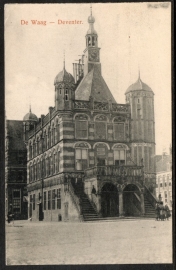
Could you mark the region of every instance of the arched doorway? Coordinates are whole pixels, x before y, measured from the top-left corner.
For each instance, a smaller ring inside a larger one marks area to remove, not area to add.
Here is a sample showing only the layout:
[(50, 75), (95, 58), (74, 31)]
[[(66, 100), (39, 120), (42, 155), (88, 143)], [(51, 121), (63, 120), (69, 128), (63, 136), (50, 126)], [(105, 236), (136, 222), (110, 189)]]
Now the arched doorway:
[(140, 191), (138, 187), (136, 185), (132, 184), (129, 184), (124, 188), (123, 193), (123, 203), (124, 215), (127, 216), (140, 216), (141, 214), (141, 206), (140, 195)]
[(112, 217), (119, 216), (119, 200), (118, 191), (114, 184), (108, 183), (107, 183), (102, 187), (101, 194), (101, 208), (102, 216), (105, 217)]

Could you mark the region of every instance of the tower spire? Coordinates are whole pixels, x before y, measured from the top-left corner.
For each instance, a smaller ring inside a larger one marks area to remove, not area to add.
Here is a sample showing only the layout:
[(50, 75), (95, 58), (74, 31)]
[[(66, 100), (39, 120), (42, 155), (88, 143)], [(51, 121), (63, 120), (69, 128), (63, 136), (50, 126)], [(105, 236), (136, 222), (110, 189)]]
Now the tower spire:
[(138, 64), (138, 80), (140, 80), (140, 66)]
[(92, 4), (90, 4), (90, 11), (92, 17)]
[(30, 114), (31, 112), (31, 104), (30, 102), (29, 109)]

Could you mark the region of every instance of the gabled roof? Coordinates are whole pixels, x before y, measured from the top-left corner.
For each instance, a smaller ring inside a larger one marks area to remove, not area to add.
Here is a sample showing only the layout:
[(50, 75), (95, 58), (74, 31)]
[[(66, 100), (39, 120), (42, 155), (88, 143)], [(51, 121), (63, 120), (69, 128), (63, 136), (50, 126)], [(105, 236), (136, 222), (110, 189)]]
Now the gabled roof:
[(116, 103), (116, 102), (114, 98), (99, 71), (98, 66), (95, 64), (93, 68), (82, 80), (78, 86), (75, 92), (75, 99), (77, 100), (81, 100), (88, 101), (90, 97), (94, 98), (95, 101), (102, 102), (106, 102), (111, 99), (112, 103)]

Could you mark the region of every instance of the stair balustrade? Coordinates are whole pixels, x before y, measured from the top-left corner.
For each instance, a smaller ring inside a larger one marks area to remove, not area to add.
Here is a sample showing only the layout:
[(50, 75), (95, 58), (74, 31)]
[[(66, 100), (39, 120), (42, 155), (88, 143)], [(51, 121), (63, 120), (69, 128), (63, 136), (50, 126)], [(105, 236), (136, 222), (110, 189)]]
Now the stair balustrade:
[(145, 185), (144, 186), (145, 188), (144, 195), (147, 201), (155, 208), (156, 204), (158, 201), (156, 197), (151, 193)]
[(71, 196), (77, 210), (80, 215), (81, 215), (82, 211), (81, 210), (81, 203), (80, 198), (78, 198), (75, 194), (74, 188), (73, 187), (71, 181), (69, 181), (69, 190), (68, 188), (69, 193)]
[(137, 193), (136, 192), (132, 194), (134, 195), (132, 201), (135, 206), (136, 207), (138, 211), (140, 211), (141, 214), (141, 200)]
[(143, 166), (124, 165), (114, 166), (116, 165), (114, 165), (108, 165), (104, 166), (97, 166), (89, 168), (85, 170), (85, 177), (88, 178), (92, 176), (136, 176), (134, 177), (138, 176), (142, 177), (143, 175)]

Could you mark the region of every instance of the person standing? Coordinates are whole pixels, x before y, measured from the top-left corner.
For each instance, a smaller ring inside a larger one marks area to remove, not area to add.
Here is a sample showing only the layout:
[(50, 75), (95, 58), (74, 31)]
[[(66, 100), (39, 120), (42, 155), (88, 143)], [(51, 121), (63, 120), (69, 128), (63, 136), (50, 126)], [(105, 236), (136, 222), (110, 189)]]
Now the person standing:
[(160, 211), (159, 204), (157, 202), (155, 207), (156, 215), (156, 220), (158, 221), (160, 217)]
[(166, 218), (168, 221), (170, 216), (171, 216), (169, 207), (166, 203), (165, 208)]

